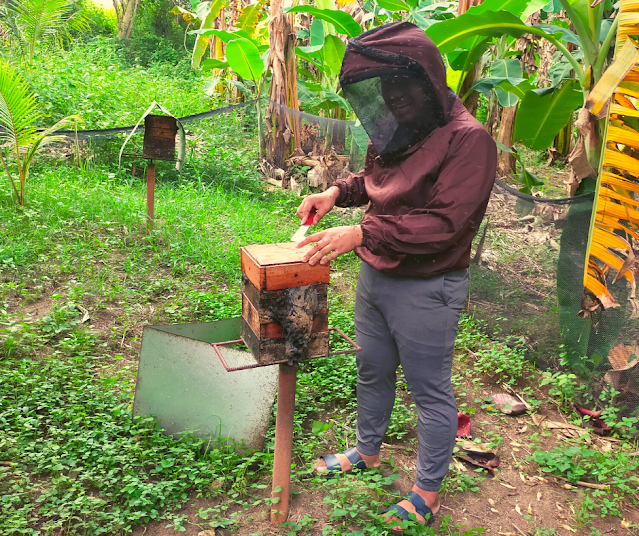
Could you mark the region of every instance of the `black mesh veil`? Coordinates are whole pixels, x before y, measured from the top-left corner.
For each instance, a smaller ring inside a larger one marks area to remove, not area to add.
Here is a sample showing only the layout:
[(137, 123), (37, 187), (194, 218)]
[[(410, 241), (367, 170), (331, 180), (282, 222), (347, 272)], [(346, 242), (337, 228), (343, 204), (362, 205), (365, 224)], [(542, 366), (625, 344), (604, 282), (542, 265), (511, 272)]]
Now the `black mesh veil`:
[[(423, 64), (409, 56), (408, 50), (423, 58), (430, 55), (433, 60), (441, 62), (441, 56), (432, 43), (413, 42), (410, 35), (411, 27), (406, 27), (403, 36), (402, 25), (389, 25), (368, 31), (349, 41), (343, 64), (340, 82), (343, 92), (368, 135), (377, 154), (385, 159), (399, 156), (424, 139), (435, 129), (447, 124), (447, 113), (441, 101), (443, 95), (439, 94)], [(384, 46), (383, 33), (394, 26), (397, 31), (395, 38), (400, 49), (405, 53), (391, 52), (388, 46)]]
[(375, 72), (360, 80), (342, 85), (344, 94), (369, 137), (377, 154), (386, 160), (399, 156), (424, 139), (434, 130), (447, 122), (441, 106), (426, 74), (414, 72), (410, 70), (389, 68)]

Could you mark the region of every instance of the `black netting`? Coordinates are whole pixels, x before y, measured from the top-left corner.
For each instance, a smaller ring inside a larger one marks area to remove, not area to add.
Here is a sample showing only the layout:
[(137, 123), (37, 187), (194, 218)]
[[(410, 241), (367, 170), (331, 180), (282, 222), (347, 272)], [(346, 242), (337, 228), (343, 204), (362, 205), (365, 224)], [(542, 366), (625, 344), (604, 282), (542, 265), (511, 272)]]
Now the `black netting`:
[[(590, 194), (561, 199), (542, 198), (524, 194), (497, 179), (483, 224), (474, 242), (470, 272), (470, 287), (466, 311), (482, 324), (486, 332), (505, 344), (524, 347), (527, 356), (541, 368), (555, 371), (567, 367), (560, 362), (564, 356), (569, 368), (587, 380), (592, 395), (615, 389), (614, 403), (625, 414), (639, 414), (639, 367), (632, 360), (639, 352), (639, 319), (629, 300), (630, 294), (625, 278), (613, 284), (614, 272), (608, 275), (607, 286), (621, 307), (579, 315), (585, 306), (583, 284), (584, 267), (594, 196)], [(263, 140), (269, 136), (268, 107), (278, 112), (288, 125), (299, 132), (299, 146), (294, 148), (295, 139), (289, 138), (291, 153), (286, 162), (286, 175), (273, 175), (278, 183), (288, 187), (324, 189), (338, 178), (361, 169), (368, 141), (367, 133), (358, 121), (345, 121), (298, 111), (266, 101), (262, 106)], [(198, 120), (253, 105), (253, 101), (183, 118), (182, 122)], [(132, 129), (132, 126), (100, 131), (78, 131), (82, 137), (109, 136)], [(360, 116), (375, 113), (386, 116), (378, 110), (385, 104), (382, 97), (364, 104)], [(381, 88), (379, 78), (365, 81), (372, 87)], [(611, 364), (611, 356), (618, 356), (615, 368)]]
[(499, 183), (494, 188), (484, 222), (474, 243), (472, 263), (470, 269), (470, 286), (467, 311), (482, 324), (487, 332), (510, 345), (524, 347), (527, 356), (543, 369), (570, 369), (586, 380), (590, 396), (598, 396), (604, 389), (611, 393), (611, 387), (618, 391), (613, 402), (627, 414), (636, 414), (639, 409), (639, 371), (635, 368), (620, 372), (614, 371), (608, 356), (623, 348), (633, 348), (639, 335), (639, 321), (628, 301), (629, 290), (624, 278), (613, 285), (614, 272), (608, 276), (608, 287), (621, 307), (579, 315), (585, 305), (583, 283), (584, 267), (594, 198), (592, 194), (557, 200), (534, 198)]

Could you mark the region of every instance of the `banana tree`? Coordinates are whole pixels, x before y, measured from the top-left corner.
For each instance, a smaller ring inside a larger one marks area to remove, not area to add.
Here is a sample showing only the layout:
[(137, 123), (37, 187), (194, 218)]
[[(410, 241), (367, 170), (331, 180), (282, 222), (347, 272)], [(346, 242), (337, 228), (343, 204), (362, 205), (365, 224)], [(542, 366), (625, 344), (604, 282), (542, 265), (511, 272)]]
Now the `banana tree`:
[[(181, 15), (188, 24), (185, 34), (185, 42), (186, 40), (186, 32), (193, 33), (197, 35), (192, 54), (191, 64), (194, 69), (199, 68), (206, 50), (210, 47), (212, 59), (222, 60), (224, 53), (222, 41), (217, 38), (213, 35), (213, 41), (211, 41), (211, 34), (207, 33), (206, 30), (215, 29), (218, 17), (224, 18), (223, 11), (228, 2), (227, 0), (218, 0), (206, 1), (190, 0), (194, 11), (189, 11), (177, 5), (169, 12), (176, 15)], [(188, 32), (188, 27), (193, 24), (199, 26), (199, 30), (192, 32)], [(219, 29), (225, 30), (225, 23), (223, 23)]]
[(431, 0), (376, 0), (372, 6), (373, 25), (379, 25), (392, 22), (398, 19), (401, 13), (407, 13), (400, 20), (411, 22), (423, 29), (427, 28), (437, 20), (444, 20), (452, 18), (456, 15), (457, 9), (454, 2), (441, 2), (435, 3)]
[[(256, 109), (258, 125), (259, 155), (263, 156), (264, 146), (262, 112), (259, 103), (268, 71), (266, 64), (268, 60), (268, 47), (257, 45), (245, 30), (236, 30), (231, 32), (223, 30), (210, 29), (197, 31), (198, 35), (207, 37), (214, 36), (226, 44), (226, 57), (221, 59), (210, 58), (203, 61), (201, 67), (203, 71), (214, 69), (229, 69), (238, 76), (239, 80), (229, 80), (229, 82), (242, 91), (253, 96), (256, 101)], [(219, 78), (213, 78), (207, 84), (210, 89), (217, 85)]]
[[(572, 112), (584, 104), (592, 85), (599, 80), (607, 64), (608, 54), (616, 32), (618, 17), (609, 19), (604, 16), (611, 10), (605, 8), (604, 3), (591, 6), (582, 1), (558, 0), (576, 31), (553, 24), (528, 25), (523, 22), (530, 12), (540, 8), (533, 0), (486, 0), (482, 5), (472, 8), (459, 17), (431, 25), (426, 32), (436, 43), (455, 71), (449, 77), (454, 89), (460, 88), (465, 76), (493, 42), (505, 35), (518, 38), (525, 34), (531, 34), (551, 42), (561, 55), (569, 73), (574, 71), (574, 80), (560, 79), (558, 84), (549, 88), (531, 89), (525, 93), (518, 107), (514, 130), (514, 139), (536, 150), (547, 149), (557, 134), (569, 120)], [(583, 178), (594, 175), (599, 163), (601, 151), (601, 139), (599, 135), (599, 126), (595, 123), (579, 141), (570, 162), (582, 164), (572, 166), (571, 182), (576, 186)], [(571, 43), (579, 49), (571, 54), (566, 44)], [(509, 83), (504, 82), (501, 89)]]
[[(295, 49), (296, 55), (315, 67), (316, 75), (303, 68), (298, 71), (306, 76), (306, 80), (297, 82), (301, 102), (316, 104), (334, 119), (345, 119), (353, 113), (348, 102), (341, 94), (339, 83), (339, 74), (345, 51), (345, 43), (341, 36), (354, 37), (362, 33), (362, 27), (349, 12), (336, 9), (333, 1), (325, 0), (317, 4), (323, 7), (298, 6), (288, 10), (289, 13), (302, 12), (312, 15), (314, 19), (309, 31), (309, 46), (300, 46)], [(334, 125), (329, 124), (325, 138), (325, 151), (335, 143), (345, 143), (344, 133), (333, 132)]]
[[(17, 204), (24, 207), (25, 201), (26, 185), (29, 173), (30, 166), (38, 150), (45, 145), (63, 139), (54, 135), (57, 130), (81, 121), (80, 117), (76, 115), (69, 116), (59, 121), (51, 127), (42, 131), (36, 130), (35, 125), (42, 116), (40, 112), (34, 95), (30, 92), (26, 83), (10, 64), (4, 61), (0, 62), (0, 160), (14, 192)], [(17, 185), (10, 168), (9, 154), (14, 154), (18, 178)], [(5, 158), (4, 151), (7, 147), (8, 153)]]
[(326, 34), (322, 21), (316, 18), (311, 25), (309, 34), (310, 40), (309, 46), (296, 47), (295, 51), (297, 56), (315, 67), (317, 75), (301, 67), (300, 72), (308, 78), (304, 81), (298, 80), (298, 89), (300, 93), (300, 100), (308, 103), (313, 102), (327, 112), (341, 109), (346, 112), (351, 113), (352, 109), (344, 97), (338, 94), (339, 88), (339, 74), (345, 51), (345, 43), (335, 35)]

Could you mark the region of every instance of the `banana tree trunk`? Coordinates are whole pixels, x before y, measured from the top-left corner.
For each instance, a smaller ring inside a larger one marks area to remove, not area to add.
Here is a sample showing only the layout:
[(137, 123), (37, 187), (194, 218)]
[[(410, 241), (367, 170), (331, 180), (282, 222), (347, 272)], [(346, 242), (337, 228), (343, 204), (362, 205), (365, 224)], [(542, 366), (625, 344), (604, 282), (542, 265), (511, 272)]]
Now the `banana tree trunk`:
[(141, 0), (112, 0), (117, 20), (117, 39), (128, 39), (131, 33), (134, 20)]
[(458, 4), (458, 15), (462, 15), (464, 13), (469, 9), (482, 3), (484, 1), (482, 0), (460, 0)]
[[(459, 91), (459, 95), (463, 96), (481, 76), (482, 64), (482, 59), (480, 58), (471, 70), (467, 72), (462, 85)], [(479, 94), (473, 90), (467, 98), (463, 100), (463, 104), (474, 118), (476, 116), (479, 100)], [(460, 0), (458, 4), (458, 15), (462, 15), (464, 13), (470, 8), (481, 4), (484, 0)]]
[(492, 92), (489, 100), (487, 117), (485, 126), (489, 133), (494, 137), (497, 128), (499, 113), (499, 105), (498, 100), (494, 92)]
[[(481, 57), (472, 69), (467, 73), (463, 83), (459, 92), (459, 95), (464, 95), (481, 76), (482, 64)], [(479, 93), (472, 91), (467, 98), (463, 100), (463, 104), (472, 116), (475, 117), (476, 115), (479, 102)]]
[[(517, 106), (511, 106), (513, 107), (504, 108), (502, 114), (498, 137), (498, 141), (507, 147), (511, 147), (512, 145), (513, 133)], [(498, 171), (502, 176), (507, 175), (515, 171), (515, 165), (516, 161), (513, 155), (510, 153), (499, 151), (498, 158)]]
[[(214, 35), (210, 42), (210, 57), (214, 59), (223, 60), (225, 55), (225, 43), (218, 37)], [(221, 8), (220, 12), (214, 23), (215, 29), (223, 30), (227, 29), (225, 13), (224, 8)], [(216, 87), (216, 91), (220, 94), (224, 92), (224, 85), (220, 82)], [(219, 69), (213, 69), (214, 76), (222, 70)]]
[(291, 146), (295, 147), (300, 143), (299, 130), (299, 120), (284, 111), (283, 106), (298, 110), (297, 79), (295, 49), (296, 38), (292, 28), (292, 20), (293, 15), (285, 16), (282, 10), (282, 0), (273, 0), (271, 3), (269, 29), (270, 50), (269, 59), (272, 76), (270, 92), (270, 100), (267, 112), (266, 124), (268, 129), (266, 141), (267, 145), (267, 159), (279, 168), (284, 168), (286, 160), (290, 153)]
[(561, 130), (559, 132), (555, 138), (553, 145), (556, 150), (563, 158), (567, 157), (571, 150), (572, 146), (572, 136), (574, 125), (572, 116), (569, 121), (565, 127)]

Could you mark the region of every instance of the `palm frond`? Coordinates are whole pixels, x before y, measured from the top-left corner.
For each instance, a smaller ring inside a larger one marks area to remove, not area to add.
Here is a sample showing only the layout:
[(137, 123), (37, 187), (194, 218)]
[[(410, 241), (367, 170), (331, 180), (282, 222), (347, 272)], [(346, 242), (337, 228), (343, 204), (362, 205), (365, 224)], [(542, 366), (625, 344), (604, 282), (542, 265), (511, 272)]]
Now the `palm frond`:
[[(613, 284), (625, 277), (630, 287), (630, 298), (635, 299), (636, 285), (634, 268), (635, 260), (632, 241), (639, 241), (639, 201), (633, 196), (639, 192), (639, 114), (637, 103), (639, 95), (635, 85), (639, 78), (639, 64), (636, 39), (639, 34), (639, 0), (621, 0), (619, 15), (620, 19), (615, 58), (610, 76), (601, 79), (608, 78), (606, 87), (594, 88), (589, 97), (590, 109), (595, 113), (603, 108), (605, 102), (612, 92), (613, 99), (609, 107), (602, 170), (599, 177), (595, 202), (593, 229), (590, 235), (584, 272), (584, 287), (596, 296), (604, 309), (619, 306), (607, 286), (607, 275), (610, 269), (617, 271)], [(611, 92), (614, 83), (616, 88)]]
[(22, 146), (29, 145), (33, 140), (35, 133), (35, 123), (41, 116), (35, 98), (28, 88), (26, 83), (9, 63), (0, 60), (0, 127), (0, 142), (8, 142), (13, 145)]
[[(617, 66), (607, 78), (607, 87), (598, 90), (596, 85), (589, 97), (590, 109), (595, 113), (604, 108), (605, 101), (612, 95), (612, 101), (609, 107), (602, 169), (598, 181), (595, 203), (593, 228), (590, 235), (584, 272), (584, 287), (596, 296), (603, 309), (620, 306), (608, 289), (607, 276), (610, 270), (617, 271), (613, 284), (625, 277), (630, 288), (630, 298), (635, 299), (636, 285), (634, 268), (635, 260), (632, 241), (639, 241), (639, 200), (633, 195), (639, 193), (639, 115), (638, 107), (639, 92), (636, 88), (636, 83), (639, 79), (639, 54), (636, 43), (632, 38), (639, 35), (639, 0), (621, 0), (620, 21), (615, 62)], [(618, 86), (611, 91), (611, 81)]]
[(70, 20), (74, 18), (74, 4), (69, 0), (10, 0), (7, 4), (7, 10), (16, 22), (20, 39), (29, 56), (32, 57), (38, 44), (51, 42), (58, 39), (61, 34), (66, 31)]
[(50, 143), (61, 141), (65, 139), (63, 136), (55, 136), (54, 134), (59, 130), (70, 126), (75, 125), (79, 122), (83, 122), (82, 118), (78, 115), (70, 115), (59, 121), (52, 126), (42, 131), (38, 131), (35, 135), (31, 143), (26, 149), (23, 160), (23, 167), (25, 176), (28, 175), (29, 166), (38, 150), (46, 145)]

